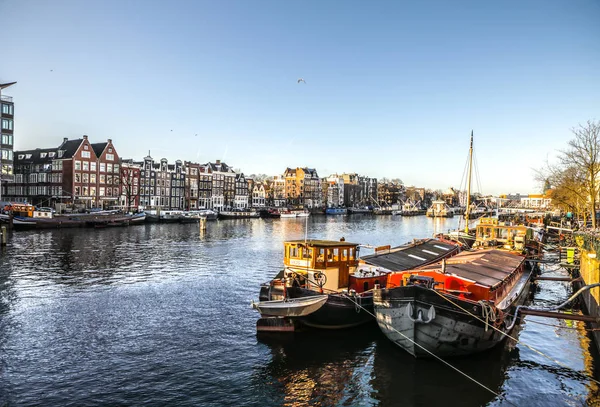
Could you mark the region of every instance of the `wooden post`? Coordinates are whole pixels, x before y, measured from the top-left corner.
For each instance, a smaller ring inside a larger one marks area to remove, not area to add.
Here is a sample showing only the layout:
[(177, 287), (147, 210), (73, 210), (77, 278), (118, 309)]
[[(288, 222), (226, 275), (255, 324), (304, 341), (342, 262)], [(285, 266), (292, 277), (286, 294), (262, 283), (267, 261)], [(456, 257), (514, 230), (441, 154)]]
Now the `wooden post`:
[(8, 236), (7, 227), (5, 226), (1, 226), (0, 231), (0, 244), (1, 246), (5, 246), (7, 243), (7, 234)]
[(207, 231), (206, 230), (206, 217), (200, 217), (199, 222), (199, 227), (201, 232)]

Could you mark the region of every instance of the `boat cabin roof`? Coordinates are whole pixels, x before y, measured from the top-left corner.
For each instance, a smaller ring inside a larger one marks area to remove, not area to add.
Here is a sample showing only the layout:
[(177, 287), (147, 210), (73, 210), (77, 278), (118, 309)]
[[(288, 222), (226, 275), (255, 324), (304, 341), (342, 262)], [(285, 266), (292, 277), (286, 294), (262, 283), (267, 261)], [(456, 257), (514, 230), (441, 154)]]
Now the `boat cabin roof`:
[(291, 241), (286, 241), (285, 244), (288, 245), (290, 244), (303, 245), (310, 247), (355, 247), (359, 245), (358, 243), (352, 243), (344, 241), (326, 240), (293, 240)]
[(361, 260), (368, 264), (384, 268), (391, 271), (401, 271), (417, 267), (437, 261), (444, 257), (450, 252), (456, 249), (456, 245), (445, 243), (435, 239), (425, 239), (393, 248), (389, 248), (389, 250), (377, 252), (374, 254), (362, 256)]
[[(525, 261), (524, 257), (516, 254), (496, 249), (490, 249), (472, 252), (462, 252), (446, 260), (445, 265), (445, 273), (455, 275), (476, 282), (476, 283), (493, 289), (509, 276)], [(425, 266), (419, 269), (421, 271), (439, 271), (443, 267), (441, 263)]]

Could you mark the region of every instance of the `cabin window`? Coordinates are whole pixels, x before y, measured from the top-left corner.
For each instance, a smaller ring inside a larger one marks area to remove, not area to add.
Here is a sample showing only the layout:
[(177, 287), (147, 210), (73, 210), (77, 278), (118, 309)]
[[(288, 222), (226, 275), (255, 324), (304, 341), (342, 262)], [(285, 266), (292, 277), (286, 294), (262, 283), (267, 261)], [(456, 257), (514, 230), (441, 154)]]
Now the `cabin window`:
[(363, 291), (368, 291), (369, 287), (369, 285), (368, 281), (365, 281), (363, 285)]
[(354, 248), (350, 248), (349, 251), (349, 260), (351, 261), (355, 259), (355, 250)]
[(320, 248), (319, 247), (318, 252), (317, 262), (321, 262), (321, 263), (325, 261), (325, 250), (324, 248)]
[(503, 228), (498, 230), (498, 238), (501, 239), (507, 239), (508, 237), (508, 230)]
[(290, 246), (289, 257), (292, 258), (297, 258), (298, 256), (298, 250), (297, 246)]
[(337, 248), (333, 248), (335, 249), (329, 249), (327, 253), (327, 262), (337, 262), (339, 259), (339, 249)]
[(343, 261), (347, 261), (348, 259), (348, 250), (349, 249), (345, 248), (341, 250), (341, 260)]
[(302, 257), (306, 259), (312, 257), (312, 248), (303, 248), (302, 251)]

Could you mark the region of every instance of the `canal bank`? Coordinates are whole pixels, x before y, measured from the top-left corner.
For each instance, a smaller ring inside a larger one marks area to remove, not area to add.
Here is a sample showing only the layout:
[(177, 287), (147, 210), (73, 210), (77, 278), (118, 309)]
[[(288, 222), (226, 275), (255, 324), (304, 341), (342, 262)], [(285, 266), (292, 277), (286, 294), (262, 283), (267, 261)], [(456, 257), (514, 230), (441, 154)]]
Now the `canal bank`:
[[(575, 284), (575, 288), (578, 289), (586, 285), (591, 285), (600, 283), (600, 247), (600, 239), (596, 236), (589, 233), (576, 233), (574, 239), (580, 252), (579, 261), (579, 269), (574, 271), (580, 274), (583, 282)], [(585, 312), (589, 315), (600, 319), (600, 286), (589, 290), (581, 294), (581, 300), (585, 308)], [(591, 333), (596, 349), (600, 355), (600, 323), (591, 321), (590, 326), (592, 330)]]

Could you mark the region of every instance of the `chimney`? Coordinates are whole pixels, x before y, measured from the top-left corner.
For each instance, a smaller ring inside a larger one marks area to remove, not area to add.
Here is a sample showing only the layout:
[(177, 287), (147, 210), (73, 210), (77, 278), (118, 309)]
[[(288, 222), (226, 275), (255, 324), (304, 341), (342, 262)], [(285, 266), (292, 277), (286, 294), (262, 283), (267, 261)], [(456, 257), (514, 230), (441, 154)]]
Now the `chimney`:
[(112, 143), (112, 139), (108, 139), (108, 143)]
[(68, 138), (66, 137), (63, 138), (63, 143), (68, 141)]
[(217, 159), (216, 161), (216, 165), (220, 165), (221, 164), (221, 160)]
[(83, 139), (86, 140), (88, 140), (88, 136), (87, 135), (83, 135)]

